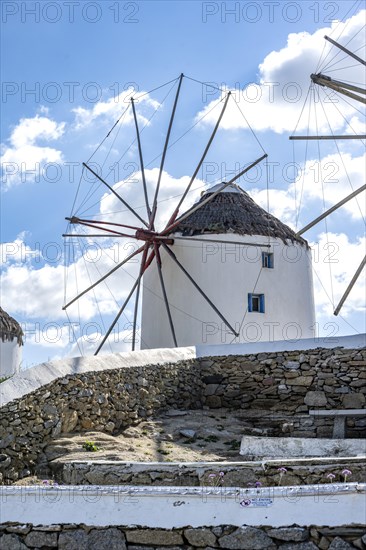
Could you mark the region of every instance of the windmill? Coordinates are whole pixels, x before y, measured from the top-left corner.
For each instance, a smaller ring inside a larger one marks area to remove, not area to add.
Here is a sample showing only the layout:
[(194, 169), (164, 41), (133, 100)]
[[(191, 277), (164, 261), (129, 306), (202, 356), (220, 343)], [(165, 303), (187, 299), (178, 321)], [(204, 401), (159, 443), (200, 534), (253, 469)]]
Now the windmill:
[[(177, 87), (165, 139), (153, 199), (149, 197), (136, 101), (131, 97), (130, 106), (133, 118), (146, 214), (142, 215), (111, 185), (86, 162), (82, 164), (85, 171), (93, 175), (136, 219), (135, 225), (101, 219), (79, 217), (75, 215), (66, 218), (73, 230), (64, 237), (102, 238), (108, 235), (122, 239), (127, 238), (137, 243), (137, 248), (109, 271), (65, 303), (64, 311), (137, 256), (139, 263), (137, 276), (119, 310), (96, 349), (95, 354), (100, 352), (129, 303), (134, 299), (132, 330), (132, 350), (136, 349), (139, 300), (143, 285), (142, 328), (142, 347), (155, 347), (189, 345), (202, 342), (191, 329), (192, 321), (205, 308), (204, 322), (210, 327), (220, 324), (217, 337), (219, 342), (223, 334), (229, 334), (232, 340), (243, 341), (242, 326), (247, 313), (251, 314), (252, 325), (263, 326), (263, 320), (269, 325), (269, 336), (260, 335), (262, 340), (284, 339), (283, 328), (289, 320), (300, 319), (301, 337), (311, 336), (311, 326), (314, 321), (314, 310), (308, 245), (305, 240), (257, 205), (234, 182), (267, 158), (266, 153), (245, 165), (230, 179), (207, 190), (196, 204), (182, 213), (182, 206), (207, 156), (231, 97), (230, 91), (223, 94), (221, 112), (190, 179), (167, 223), (162, 230), (157, 230), (156, 222), (163, 172), (184, 75), (177, 78)], [(256, 261), (238, 265), (233, 272), (231, 267), (218, 262), (213, 270), (199, 262), (202, 269), (194, 275), (195, 267), (192, 262), (198, 246), (231, 246), (259, 251)], [(221, 280), (226, 279), (227, 289), (210, 286), (209, 292), (205, 287), (214, 274), (220, 274)], [(220, 228), (221, 216), (229, 202), (231, 222)], [(285, 256), (291, 247), (295, 248), (302, 261), (290, 262)], [(179, 318), (188, 301), (195, 305), (183, 324)], [(270, 298), (258, 282), (268, 277), (265, 288), (272, 288)], [(238, 293), (235, 289), (244, 280), (249, 281), (246, 288)], [(179, 289), (180, 297), (176, 305), (174, 296)], [(204, 222), (191, 229), (203, 215)], [(240, 300), (240, 307), (234, 316), (233, 312)], [(88, 233), (76, 232), (87, 227)], [(290, 285), (292, 298), (287, 300)], [(272, 270), (274, 257), (277, 270)], [(279, 333), (276, 325), (281, 325)]]
[[(362, 104), (366, 104), (366, 90), (364, 86), (356, 85), (347, 81), (343, 81), (334, 79), (328, 75), (319, 72), (310, 76), (313, 85), (330, 90)], [(366, 190), (366, 185), (364, 184), (349, 194), (306, 225), (296, 233), (299, 237), (354, 198)], [(338, 141), (345, 140), (366, 140), (366, 134), (360, 134), (355, 132), (352, 134), (334, 134), (332, 130), (329, 135), (315, 135), (297, 136), (293, 135), (288, 138), (291, 140), (319, 141), (330, 140)], [(362, 258), (360, 263), (338, 303), (334, 309), (334, 315), (337, 316), (340, 312), (346, 301), (352, 289), (355, 285), (361, 274), (366, 264), (366, 256)], [(346, 58), (354, 59), (359, 65), (366, 65), (366, 61), (340, 43), (325, 35), (325, 40), (342, 52), (346, 54)]]

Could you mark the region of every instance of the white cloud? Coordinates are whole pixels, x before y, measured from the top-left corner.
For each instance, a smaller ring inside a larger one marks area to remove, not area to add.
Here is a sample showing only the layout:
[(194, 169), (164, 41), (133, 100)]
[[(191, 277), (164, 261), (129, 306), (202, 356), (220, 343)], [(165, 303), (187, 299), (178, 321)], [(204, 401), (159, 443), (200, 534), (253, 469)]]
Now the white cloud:
[[(304, 191), (303, 202), (314, 201), (322, 204), (324, 192), (324, 197), (326, 208), (334, 205), (339, 202), (353, 191), (364, 185), (364, 177), (366, 156), (353, 157), (348, 153), (342, 153), (341, 157), (337, 154), (328, 155), (321, 160), (321, 162), (313, 160), (308, 161), (305, 166), (304, 181)], [(346, 210), (354, 219), (361, 219), (365, 214), (365, 207), (366, 193), (362, 192), (356, 197), (345, 204), (341, 208)]]
[[(163, 170), (158, 198), (158, 206), (155, 226), (158, 229), (163, 229), (167, 223), (185, 189), (186, 189), (190, 181), (190, 176), (183, 176), (179, 178), (175, 178)], [(133, 178), (117, 183), (113, 187), (117, 192), (122, 194), (123, 198), (133, 207), (134, 207), (140, 216), (147, 221), (147, 216), (143, 192), (141, 177), (141, 172), (133, 174)], [(106, 193), (102, 199), (100, 205), (100, 212), (104, 220), (133, 225), (138, 227), (142, 227), (141, 222), (130, 211), (125, 211), (120, 214), (116, 213), (120, 208), (121, 204), (118, 199), (110, 193)], [(151, 208), (158, 178), (159, 168), (145, 169), (145, 175), (147, 186), (149, 200)], [(187, 210), (199, 197), (204, 184), (201, 180), (196, 179), (192, 185), (191, 190), (182, 206), (180, 214)], [(110, 212), (115, 213), (110, 216)]]
[[(307, 110), (298, 121), (310, 84), (310, 74), (316, 72), (320, 54), (325, 44), (326, 52), (333, 49), (325, 64), (339, 51), (324, 40), (324, 35), (330, 35), (335, 39), (341, 34), (340, 42), (344, 44), (351, 43), (348, 47), (362, 57), (363, 37), (362, 32), (355, 36), (364, 23), (365, 13), (364, 9), (344, 23), (334, 22), (331, 28), (322, 28), (311, 34), (305, 32), (289, 34), (286, 46), (280, 50), (269, 53), (259, 66), (259, 82), (249, 84), (239, 89), (232, 90), (233, 98), (245, 115), (254, 130), (272, 130), (278, 133), (293, 131), (298, 123), (297, 133), (306, 130), (308, 126), (308, 114)], [(317, 104), (317, 113), (316, 120), (313, 111), (310, 123), (311, 132), (317, 131), (329, 133), (328, 118), (334, 131), (350, 131), (343, 117), (354, 117), (353, 122), (355, 130), (360, 126), (357, 112), (348, 102), (343, 102), (340, 95), (336, 96), (329, 90), (316, 86), (314, 100)], [(363, 66), (344, 70), (345, 62), (337, 64), (339, 56), (334, 59), (335, 66), (329, 67), (332, 78), (348, 81), (364, 82), (365, 76)], [(220, 127), (227, 129), (247, 128), (247, 124), (232, 100), (230, 100)], [(217, 117), (217, 109), (212, 109), (221, 99), (210, 102), (197, 116), (195, 120), (205, 117), (201, 124), (215, 124)], [(322, 107), (318, 100), (318, 94), (325, 100)], [(326, 74), (326, 65), (323, 72)]]
[(5, 189), (17, 184), (32, 180), (39, 181), (42, 170), (42, 166), (47, 163), (59, 163), (63, 160), (62, 151), (42, 144), (57, 140), (64, 134), (65, 128), (65, 123), (59, 123), (44, 116), (37, 115), (32, 118), (22, 118), (12, 131), (9, 139), (10, 147), (2, 143), (2, 153), (1, 157), (2, 171), (2, 182)]
[[(114, 121), (123, 113), (126, 108), (130, 106), (131, 91), (125, 90), (115, 97), (112, 97), (105, 101), (100, 101), (89, 110), (80, 106), (72, 110), (75, 114), (75, 126), (76, 130), (83, 129), (97, 119), (109, 124)], [(137, 96), (135, 102), (138, 107), (137, 112), (137, 118), (142, 125), (148, 124), (148, 119), (141, 112), (141, 108), (145, 109), (150, 108), (155, 110), (160, 106), (159, 102), (153, 99), (143, 92)], [(132, 109), (129, 108), (121, 121), (122, 124), (131, 124), (133, 121), (133, 116)]]
[[(311, 243), (313, 259), (314, 277), (314, 292), (317, 316), (337, 320), (333, 315), (333, 310), (337, 306), (347, 287), (364, 257), (366, 249), (366, 238), (359, 238), (353, 241), (344, 233), (324, 233), (320, 233), (317, 243)], [(351, 313), (360, 312), (365, 313), (366, 278), (363, 271), (340, 312), (343, 317), (349, 317)]]

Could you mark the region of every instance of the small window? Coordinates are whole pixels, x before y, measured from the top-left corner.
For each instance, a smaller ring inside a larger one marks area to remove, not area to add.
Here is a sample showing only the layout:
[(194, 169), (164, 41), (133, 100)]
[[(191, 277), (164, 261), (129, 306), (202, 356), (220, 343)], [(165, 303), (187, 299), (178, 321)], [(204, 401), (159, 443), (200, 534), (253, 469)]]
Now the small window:
[(266, 252), (262, 252), (262, 267), (265, 268), (273, 268), (274, 266), (274, 262), (273, 253)]
[(257, 312), (264, 313), (265, 311), (265, 305), (264, 294), (255, 294), (249, 293), (248, 296), (248, 311), (251, 312)]

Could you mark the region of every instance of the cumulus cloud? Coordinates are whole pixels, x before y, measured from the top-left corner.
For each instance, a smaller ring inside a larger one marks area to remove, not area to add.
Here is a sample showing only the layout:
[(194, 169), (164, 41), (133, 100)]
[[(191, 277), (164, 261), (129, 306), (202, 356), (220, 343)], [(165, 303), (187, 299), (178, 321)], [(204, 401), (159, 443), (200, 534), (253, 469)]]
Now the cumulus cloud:
[[(365, 9), (343, 23), (335, 21), (330, 28), (321, 28), (312, 34), (305, 32), (288, 34), (287, 45), (279, 50), (270, 52), (259, 66), (258, 82), (236, 87), (232, 92), (233, 100), (229, 102), (221, 126), (226, 129), (247, 128), (247, 123), (240, 114), (238, 107), (244, 112), (254, 130), (272, 130), (277, 133), (292, 132), (297, 124), (297, 133), (306, 130), (308, 126), (308, 111), (298, 120), (307, 95), (310, 83), (310, 74), (324, 69), (324, 74), (329, 67), (331, 78), (364, 84), (365, 76), (362, 66), (345, 69), (347, 63), (337, 62), (340, 58), (337, 54), (339, 50), (324, 41), (324, 35), (330, 35), (336, 40), (339, 35), (341, 44), (347, 44), (350, 49), (357, 52), (360, 57), (364, 56), (365, 49), (362, 33), (357, 34), (364, 23)], [(329, 90), (316, 86), (310, 93), (317, 112), (316, 118), (311, 112), (310, 130), (329, 133), (329, 122), (334, 130), (351, 132), (350, 126), (346, 124), (344, 117), (353, 118), (352, 125), (356, 132), (361, 123), (356, 109), (350, 104), (351, 100), (344, 101), (340, 95), (336, 95)], [(205, 117), (201, 123), (213, 125), (216, 121), (217, 111), (213, 108), (222, 98), (211, 101), (197, 116), (196, 120)], [(318, 66), (319, 57), (325, 44), (324, 62)], [(320, 97), (323, 101), (322, 107), (319, 102)], [(326, 54), (331, 49), (331, 56)], [(329, 61), (333, 58), (334, 62)]]
[(56, 141), (64, 134), (65, 128), (65, 122), (59, 123), (45, 116), (36, 115), (34, 118), (22, 118), (12, 131), (9, 140), (10, 145), (2, 144), (1, 165), (2, 163), (2, 179), (3, 187), (6, 189), (15, 184), (23, 183), (30, 181), (39, 180), (43, 165), (47, 163), (58, 163), (62, 161), (63, 156), (61, 151), (45, 144), (51, 141)]
[[(364, 237), (353, 240), (344, 233), (320, 233), (317, 242), (311, 243), (313, 259), (314, 277), (314, 291), (317, 316), (337, 320), (333, 313), (361, 262), (365, 254), (366, 248), (366, 241)], [(366, 279), (363, 272), (348, 297), (341, 311), (341, 316), (348, 318), (352, 312), (365, 312)]]
[[(163, 171), (158, 199), (158, 206), (155, 226), (158, 229), (164, 229), (180, 198), (190, 182), (190, 176), (183, 176), (179, 178), (175, 178), (166, 171)], [(142, 185), (141, 172), (136, 172), (133, 177), (118, 183), (113, 186), (114, 189), (123, 195), (123, 197), (130, 205), (134, 207), (141, 217), (146, 220), (147, 217)], [(107, 192), (102, 198), (100, 205), (100, 212), (103, 220), (141, 226), (141, 222), (129, 211), (118, 212), (121, 208), (121, 204), (117, 197)], [(145, 169), (145, 175), (150, 206), (152, 205), (159, 172), (159, 168)], [(196, 179), (193, 184), (189, 193), (181, 209), (181, 213), (188, 209), (199, 197), (201, 192), (205, 185), (200, 179)]]
[[(118, 118), (130, 104), (131, 94), (131, 90), (125, 90), (117, 96), (112, 97), (105, 101), (100, 101), (89, 109), (79, 106), (73, 110), (75, 117), (75, 128), (78, 130), (83, 129), (97, 120), (110, 124)], [(135, 102), (139, 107), (137, 115), (139, 122), (144, 125), (148, 123), (148, 118), (142, 114), (141, 110), (154, 110), (161, 106), (159, 102), (153, 99), (146, 93), (142, 92), (136, 97)], [(123, 124), (129, 124), (133, 123), (133, 116), (132, 109), (128, 109), (121, 122)]]

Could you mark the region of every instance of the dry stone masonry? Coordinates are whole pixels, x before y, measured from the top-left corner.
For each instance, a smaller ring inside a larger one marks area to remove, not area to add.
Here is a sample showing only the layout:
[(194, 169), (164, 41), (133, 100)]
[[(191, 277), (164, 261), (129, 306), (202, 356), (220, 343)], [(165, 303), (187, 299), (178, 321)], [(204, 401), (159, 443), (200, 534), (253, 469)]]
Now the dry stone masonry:
[[(366, 349), (346, 350), (342, 348), (330, 349), (320, 348), (304, 352), (260, 353), (255, 355), (200, 358), (169, 364), (106, 370), (64, 376), (0, 408), (0, 468), (5, 480), (13, 481), (30, 473), (37, 465), (47, 462), (43, 450), (51, 439), (61, 433), (95, 430), (116, 433), (144, 419), (167, 409), (227, 408), (248, 410), (248, 415), (260, 412), (266, 427), (259, 427), (259, 435), (266, 435), (264, 430), (270, 427), (274, 436), (317, 437), (332, 437), (333, 422), (331, 418), (310, 417), (308, 411), (312, 409), (365, 408), (366, 380)], [(363, 437), (366, 420), (348, 418), (347, 423), (347, 437)]]
[(67, 550), (133, 550), (183, 549), (190, 550), (197, 548), (209, 550), (219, 549), (260, 550), (275, 550), (279, 548), (286, 550), (346, 550), (354, 548), (366, 549), (366, 531), (364, 526), (357, 525), (338, 527), (327, 527), (315, 526), (305, 527), (293, 526), (276, 528), (266, 527), (258, 528), (244, 525), (240, 527), (226, 525), (214, 527), (187, 528), (170, 530), (141, 528), (112, 527), (98, 528), (72, 524), (41, 526), (19, 524), (3, 524), (0, 528), (0, 548), (10, 550), (25, 550), (29, 548), (57, 548)]

